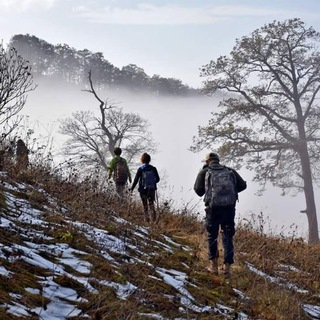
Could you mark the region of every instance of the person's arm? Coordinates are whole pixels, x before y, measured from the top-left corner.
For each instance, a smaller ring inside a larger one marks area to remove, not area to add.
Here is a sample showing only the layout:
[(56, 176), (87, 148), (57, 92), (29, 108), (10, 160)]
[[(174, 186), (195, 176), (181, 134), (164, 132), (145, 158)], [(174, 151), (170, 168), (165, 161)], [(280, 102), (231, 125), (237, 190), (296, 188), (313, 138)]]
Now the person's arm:
[(132, 192), (139, 181), (140, 178), (142, 174), (142, 172), (141, 168), (139, 168), (136, 174), (132, 185), (130, 189)]
[(206, 171), (207, 170), (203, 169), (198, 173), (194, 186), (194, 190), (197, 195), (201, 197), (205, 194), (205, 177)]
[(122, 159), (125, 161), (126, 168), (127, 166), (128, 178), (130, 184), (132, 181), (131, 173), (127, 162), (126, 159)]
[(112, 158), (112, 160), (110, 162), (108, 172), (108, 179), (111, 179), (113, 171), (114, 171), (116, 162), (116, 158)]
[(156, 178), (156, 182), (157, 184), (160, 180), (160, 178), (156, 167), (154, 167), (153, 171), (154, 169), (154, 173)]
[(236, 188), (238, 193), (246, 189), (247, 188), (247, 184), (245, 180), (243, 180), (243, 178), (238, 174), (236, 170), (232, 169), (233, 173), (235, 174), (236, 180)]

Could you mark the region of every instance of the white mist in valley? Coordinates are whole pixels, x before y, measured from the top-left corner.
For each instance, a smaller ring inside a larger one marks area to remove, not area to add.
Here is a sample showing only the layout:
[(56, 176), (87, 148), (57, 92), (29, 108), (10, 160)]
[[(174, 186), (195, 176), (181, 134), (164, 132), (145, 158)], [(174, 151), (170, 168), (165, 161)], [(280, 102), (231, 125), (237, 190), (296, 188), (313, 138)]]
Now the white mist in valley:
[[(193, 192), (193, 185), (197, 174), (203, 165), (202, 159), (209, 150), (196, 154), (188, 150), (192, 143), (193, 136), (197, 134), (198, 126), (207, 125), (212, 112), (218, 105), (218, 99), (206, 97), (188, 97), (182, 98), (162, 97), (134, 94), (125, 94), (118, 92), (107, 92), (100, 95), (102, 99), (108, 98), (108, 101), (123, 108), (125, 112), (134, 112), (150, 122), (150, 130), (154, 139), (158, 145), (158, 152), (152, 156), (152, 164), (157, 167), (162, 179), (159, 185), (160, 200), (171, 199), (175, 207), (180, 210), (187, 208), (203, 217), (203, 201)], [(237, 217), (241, 220), (250, 220), (254, 216), (253, 222), (256, 227), (263, 225), (265, 232), (271, 233), (307, 237), (307, 219), (304, 213), (299, 212), (306, 208), (303, 193), (295, 197), (289, 195), (281, 196), (281, 190), (270, 186), (262, 196), (256, 196), (256, 192), (259, 186), (251, 181), (253, 174), (244, 169), (240, 169), (239, 173), (247, 182), (249, 188), (240, 194), (240, 200), (237, 206)], [(90, 110), (99, 116), (99, 104), (92, 94), (80, 90), (72, 85), (56, 86), (50, 81), (44, 81), (34, 92), (30, 93), (23, 114), (28, 115), (30, 124), (34, 125), (35, 133), (44, 136), (49, 135), (53, 137), (53, 143), (57, 151), (66, 138), (57, 133), (59, 119), (70, 117), (73, 112), (81, 110)], [(131, 167), (132, 175), (136, 172), (137, 168)]]

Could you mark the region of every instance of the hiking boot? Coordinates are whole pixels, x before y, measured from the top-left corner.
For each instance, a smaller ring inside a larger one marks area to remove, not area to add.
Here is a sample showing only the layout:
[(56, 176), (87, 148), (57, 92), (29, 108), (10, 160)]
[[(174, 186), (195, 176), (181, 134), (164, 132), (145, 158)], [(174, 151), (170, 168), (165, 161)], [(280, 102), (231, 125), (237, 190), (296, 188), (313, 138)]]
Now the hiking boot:
[(231, 264), (227, 263), (226, 263), (224, 267), (224, 274), (227, 278), (228, 277), (231, 275)]
[(210, 260), (210, 264), (208, 270), (213, 273), (213, 274), (218, 275), (219, 272), (218, 267), (218, 258), (217, 258)]

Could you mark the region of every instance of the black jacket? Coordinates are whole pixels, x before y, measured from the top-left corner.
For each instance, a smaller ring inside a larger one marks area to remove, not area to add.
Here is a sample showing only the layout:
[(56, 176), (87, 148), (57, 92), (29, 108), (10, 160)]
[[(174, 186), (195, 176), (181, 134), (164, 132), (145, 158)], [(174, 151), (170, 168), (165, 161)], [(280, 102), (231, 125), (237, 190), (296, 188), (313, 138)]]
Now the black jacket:
[[(194, 186), (194, 190), (198, 196), (202, 197), (205, 193), (205, 176), (207, 171), (209, 167), (214, 170), (223, 167), (221, 164), (214, 162), (210, 162), (210, 164), (209, 165), (205, 165), (202, 170), (198, 173)], [(236, 189), (237, 193), (238, 193), (246, 189), (247, 185), (246, 183), (240, 175), (234, 169), (227, 167), (230, 170), (232, 170), (236, 178)]]

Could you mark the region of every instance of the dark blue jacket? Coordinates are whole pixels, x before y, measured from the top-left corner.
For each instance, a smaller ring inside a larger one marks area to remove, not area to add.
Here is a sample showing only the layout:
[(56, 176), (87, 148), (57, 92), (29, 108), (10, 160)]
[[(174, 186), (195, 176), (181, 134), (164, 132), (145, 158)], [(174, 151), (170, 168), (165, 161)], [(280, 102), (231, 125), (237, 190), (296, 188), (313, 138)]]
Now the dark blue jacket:
[(138, 183), (139, 181), (138, 191), (141, 192), (145, 192), (145, 191), (142, 185), (142, 171), (144, 170), (148, 170), (146, 171), (152, 170), (154, 173), (156, 178), (156, 182), (157, 184), (160, 180), (160, 178), (157, 170), (156, 167), (153, 166), (149, 164), (144, 164), (138, 169), (133, 182), (131, 189), (133, 191), (135, 187)]

